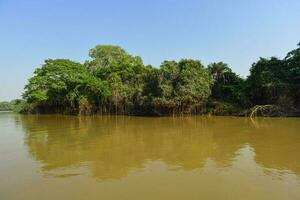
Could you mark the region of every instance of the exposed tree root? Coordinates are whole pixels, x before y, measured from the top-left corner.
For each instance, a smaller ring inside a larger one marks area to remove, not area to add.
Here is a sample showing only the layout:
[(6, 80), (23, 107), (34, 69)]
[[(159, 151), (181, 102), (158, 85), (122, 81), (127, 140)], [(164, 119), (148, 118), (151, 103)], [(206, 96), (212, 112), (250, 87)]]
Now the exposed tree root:
[(284, 114), (283, 112), (282, 114), (280, 107), (279, 107), (275, 105), (257, 105), (250, 109), (250, 118), (252, 118), (258, 116), (280, 116)]

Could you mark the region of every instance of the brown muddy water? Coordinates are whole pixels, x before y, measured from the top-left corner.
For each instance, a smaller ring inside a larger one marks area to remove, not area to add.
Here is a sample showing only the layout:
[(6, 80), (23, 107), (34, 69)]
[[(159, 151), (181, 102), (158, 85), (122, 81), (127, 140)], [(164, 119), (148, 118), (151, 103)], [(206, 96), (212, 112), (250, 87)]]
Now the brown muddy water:
[(63, 200), (67, 199), (76, 200), (93, 199), (114, 200), (147, 200), (160, 199), (165, 200), (234, 199), (261, 199), (265, 200), (300, 199), (300, 118), (263, 118), (252, 120), (246, 118), (224, 117), (174, 117), (152, 118), (142, 117), (108, 116), (85, 117), (49, 115), (43, 116), (19, 115), (11, 113), (0, 113), (0, 200)]

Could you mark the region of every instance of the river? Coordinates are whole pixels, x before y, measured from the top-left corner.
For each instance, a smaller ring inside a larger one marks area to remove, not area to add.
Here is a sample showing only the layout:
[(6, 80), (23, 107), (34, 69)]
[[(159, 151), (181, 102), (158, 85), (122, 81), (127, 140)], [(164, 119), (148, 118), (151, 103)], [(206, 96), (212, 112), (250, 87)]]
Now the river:
[(300, 199), (300, 118), (260, 118), (252, 120), (247, 118), (227, 117), (202, 117), (198, 116), (153, 118), (147, 117), (111, 116), (89, 116), (84, 117), (55, 115), (20, 115), (12, 113), (0, 113), (0, 200), (61, 200), (65, 199), (80, 200), (86, 199), (121, 200), (151, 200), (155, 199), (170, 200), (228, 199), (243, 200), (261, 199), (265, 200)]

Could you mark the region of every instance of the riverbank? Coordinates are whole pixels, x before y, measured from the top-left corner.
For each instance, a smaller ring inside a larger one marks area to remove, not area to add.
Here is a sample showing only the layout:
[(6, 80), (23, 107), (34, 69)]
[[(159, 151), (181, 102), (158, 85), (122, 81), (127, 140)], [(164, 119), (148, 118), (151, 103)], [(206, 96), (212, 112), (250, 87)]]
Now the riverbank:
[(109, 114), (114, 115), (134, 115), (157, 116), (180, 115), (185, 114), (200, 115), (204, 114), (234, 116), (238, 115), (261, 116), (298, 116), (300, 108), (300, 67), (300, 43), (297, 48), (287, 53), (283, 60), (275, 57), (267, 58), (261, 58), (251, 66), (249, 76), (243, 78), (234, 72), (225, 62), (215, 62), (205, 66), (199, 60), (187, 59), (163, 61), (159, 67), (145, 65), (140, 57), (131, 55), (119, 46), (109, 45), (97, 45), (89, 51), (92, 58), (84, 63), (80, 63), (65, 59), (47, 59), (41, 67), (36, 69), (33, 77), (29, 79), (22, 96), (24, 100), (19, 103), (22, 113), (55, 113), (79, 115)]
[[(53, 114), (53, 115), (58, 114), (66, 115), (83, 116), (102, 116), (100, 115), (107, 116), (130, 116), (153, 117), (157, 117), (180, 116), (223, 116), (246, 117), (251, 117), (249, 118), (258, 117), (300, 117), (300, 111), (295, 109), (291, 110), (287, 110), (271, 105), (258, 105), (251, 108), (242, 108), (234, 104), (226, 103), (215, 102), (210, 104), (210, 107), (206, 107), (202, 112), (197, 113), (193, 112), (189, 113), (160, 113), (159, 111), (155, 110), (144, 112), (142, 111), (130, 113), (112, 113), (98, 112), (82, 113), (76, 112), (78, 113), (46, 112), (24, 112), (20, 114), (46, 115)], [(15, 112), (13, 111), (1, 111), (4, 112)]]

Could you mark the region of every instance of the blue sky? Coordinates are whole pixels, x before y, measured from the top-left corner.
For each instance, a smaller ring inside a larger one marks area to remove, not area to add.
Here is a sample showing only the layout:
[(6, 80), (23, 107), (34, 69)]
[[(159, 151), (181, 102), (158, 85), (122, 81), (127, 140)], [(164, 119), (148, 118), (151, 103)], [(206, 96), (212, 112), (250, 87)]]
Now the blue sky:
[(46, 58), (67, 58), (77, 61), (82, 62), (88, 59), (88, 50), (98, 44), (110, 44), (119, 45), (126, 49), (130, 54), (141, 56), (146, 64), (157, 66), (164, 60), (171, 59), (190, 58), (199, 59), (205, 65), (215, 61), (223, 61), (229, 64), (235, 72), (246, 77), (251, 64), (261, 57), (277, 56), (282, 57), (300, 42), (300, 0), (294, 0), (190, 0), (122, 0), (87, 0), (83, 1), (67, 0), (25, 0), (21, 1), (13, 0), (0, 0), (0, 101), (19, 98), (27, 81), (33, 74), (34, 69), (41, 66)]

